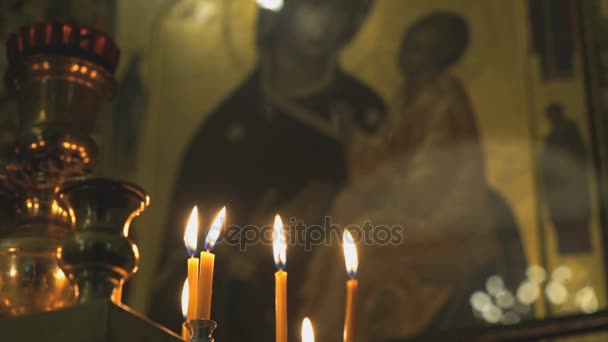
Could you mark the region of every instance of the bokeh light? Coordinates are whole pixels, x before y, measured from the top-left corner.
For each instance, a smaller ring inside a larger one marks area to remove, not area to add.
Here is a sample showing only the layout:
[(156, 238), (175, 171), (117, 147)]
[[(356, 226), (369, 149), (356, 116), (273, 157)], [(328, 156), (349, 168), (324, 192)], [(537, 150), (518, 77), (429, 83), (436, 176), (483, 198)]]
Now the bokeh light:
[(545, 291), (547, 298), (552, 304), (557, 305), (561, 305), (565, 303), (568, 299), (569, 295), (567, 288), (561, 283), (556, 281), (550, 281), (547, 285)]
[(504, 283), (503, 279), (499, 276), (498, 275), (494, 275), (490, 277), (489, 277), (486, 282), (486, 289), (489, 294), (494, 296), (504, 289)]
[(555, 269), (552, 273), (552, 280), (559, 282), (563, 284), (567, 283), (572, 277), (572, 271), (569, 267), (562, 265), (555, 268)]
[(481, 291), (477, 291), (471, 295), (470, 300), (472, 307), (476, 310), (481, 312), (485, 306), (491, 304), (492, 300), (490, 296), (486, 293)]
[(586, 286), (581, 289), (576, 293), (575, 298), (575, 302), (582, 312), (587, 313), (592, 313), (596, 312), (599, 308), (599, 301), (595, 292), (594, 288), (590, 286)]
[(536, 265), (532, 265), (527, 268), (526, 273), (527, 278), (532, 282), (536, 284), (540, 284), (544, 282), (545, 281), (547, 277), (547, 273), (543, 267)]
[(538, 297), (540, 292), (537, 284), (531, 281), (524, 281), (519, 287), (516, 294), (518, 300), (523, 304), (527, 305), (531, 305)]
[(482, 310), (482, 314), (484, 319), (489, 323), (497, 323), (501, 321), (503, 314), (503, 313), (502, 309), (497, 306), (493, 304), (487, 304)]
[(520, 323), (521, 320), (520, 315), (515, 312), (511, 311), (507, 312), (506, 312), (502, 315), (501, 322), (502, 324), (507, 325), (514, 325)]
[(502, 308), (504, 309), (508, 309), (513, 307), (515, 303), (515, 298), (512, 292), (508, 290), (504, 289), (506, 290), (501, 290), (495, 297), (497, 305)]

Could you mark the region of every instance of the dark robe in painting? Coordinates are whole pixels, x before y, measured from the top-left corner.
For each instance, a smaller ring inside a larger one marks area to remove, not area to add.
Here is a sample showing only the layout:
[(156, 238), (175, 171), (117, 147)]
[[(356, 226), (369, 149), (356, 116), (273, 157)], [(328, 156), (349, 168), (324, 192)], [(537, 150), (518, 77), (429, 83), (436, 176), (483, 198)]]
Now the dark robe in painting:
[[(257, 231), (245, 225), (271, 225), (274, 213), (281, 212), (287, 225), (290, 217), (303, 218), (306, 224), (321, 223), (334, 195), (348, 180), (348, 164), (345, 141), (349, 128), (356, 127), (358, 131), (373, 133), (380, 125), (385, 113), (383, 102), (372, 90), (342, 71), (335, 70), (324, 87), (310, 92), (307, 96), (287, 98), (280, 96), (264, 85), (263, 69), (258, 69), (224, 102), (205, 121), (194, 136), (184, 157), (180, 173), (176, 180), (175, 193), (165, 235), (165, 248), (161, 261), (161, 270), (171, 270), (171, 274), (160, 280), (158, 291), (152, 302), (151, 317), (175, 330), (181, 322), (178, 298), (165, 298), (159, 294), (180, 293), (186, 274), (185, 254), (183, 244), (183, 229), (192, 205), (198, 205), (205, 229), (222, 206), (227, 205), (227, 223), (231, 241), (235, 241), (235, 232), (246, 230)], [(220, 323), (215, 337), (222, 341), (269, 341), (274, 339), (274, 268), (270, 241), (249, 246), (246, 251), (223, 240), (216, 247), (216, 277), (214, 286), (212, 317)], [(303, 249), (289, 245), (287, 267), (295, 271), (289, 274), (290, 312), (296, 312), (299, 277), (304, 275), (306, 259)], [(295, 322), (290, 333), (296, 335), (295, 314), (289, 316)], [(203, 237), (199, 235), (201, 247)]]
[(549, 217), (556, 231), (558, 243), (559, 252), (564, 254), (573, 253), (585, 253), (591, 251), (591, 200), (586, 147), (580, 130), (574, 121), (561, 115), (552, 124), (551, 130), (544, 142), (544, 148), (541, 155), (541, 183), (544, 202), (548, 210)]

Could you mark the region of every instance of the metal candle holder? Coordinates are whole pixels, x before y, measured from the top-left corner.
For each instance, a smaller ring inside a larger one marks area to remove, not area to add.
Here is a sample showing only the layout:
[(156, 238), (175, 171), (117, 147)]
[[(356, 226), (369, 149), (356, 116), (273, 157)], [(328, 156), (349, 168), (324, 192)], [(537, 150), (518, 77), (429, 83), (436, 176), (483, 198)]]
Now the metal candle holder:
[(149, 204), (149, 197), (142, 189), (133, 184), (104, 178), (88, 177), (80, 177), (67, 180), (59, 191), (59, 196), (68, 205), (74, 225), (74, 230), (64, 241), (57, 254), (61, 268), (76, 287), (79, 303), (87, 303), (99, 300), (111, 300), (119, 304), (123, 282), (136, 272), (139, 261), (138, 247), (128, 238), (131, 221)]
[[(107, 35), (91, 27), (68, 23), (50, 22), (23, 27), (7, 40), (8, 68), (5, 80), (19, 107), (19, 129), (13, 154), (6, 166), (0, 166), (0, 205), (10, 211), (11, 223), (0, 223), (0, 323), (4, 336), (18, 340), (80, 341), (84, 338), (97, 341), (179, 341), (178, 336), (119, 304), (123, 282), (138, 270), (139, 254), (136, 245), (128, 238), (131, 221), (150, 203), (147, 194), (134, 184), (91, 176), (98, 147), (90, 136), (102, 104), (112, 96), (115, 86), (113, 75), (117, 67), (119, 50)], [(207, 336), (195, 341), (210, 341), (216, 323), (192, 322), (193, 336)]]
[(72, 229), (69, 210), (55, 192), (67, 178), (90, 174), (98, 147), (90, 137), (100, 106), (111, 97), (115, 83), (112, 75), (118, 61), (118, 49), (106, 35), (90, 27), (59, 23), (42, 23), (23, 27), (7, 40), (8, 66), (6, 77), (7, 85), (17, 101), (19, 113), (19, 131), (13, 154), (7, 165), (0, 170), (0, 189), (12, 215), (12, 223), (0, 227), (0, 316), (16, 316), (52, 310), (71, 305), (74, 301), (74, 288), (57, 265), (56, 250)]
[(197, 319), (193, 320), (189, 320), (182, 325), (189, 331), (190, 335), (189, 342), (214, 342), (213, 333), (217, 326), (217, 324), (215, 321), (203, 319)]

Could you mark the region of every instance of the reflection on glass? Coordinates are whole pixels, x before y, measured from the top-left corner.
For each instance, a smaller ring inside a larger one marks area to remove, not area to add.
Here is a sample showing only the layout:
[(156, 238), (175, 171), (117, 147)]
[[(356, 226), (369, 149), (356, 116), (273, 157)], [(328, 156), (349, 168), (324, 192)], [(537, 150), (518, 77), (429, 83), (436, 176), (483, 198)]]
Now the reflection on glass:
[(599, 302), (596, 294), (594, 288), (590, 286), (586, 286), (578, 291), (575, 296), (575, 302), (577, 306), (582, 312), (587, 313), (591, 313), (596, 312), (599, 308)]
[(539, 295), (539, 290), (538, 285), (530, 281), (524, 281), (520, 286), (517, 291), (517, 298), (522, 304), (529, 305), (535, 302)]
[(9, 273), (9, 276), (13, 278), (17, 275), (17, 271), (15, 267), (16, 266), (11, 266)]
[(486, 293), (481, 291), (477, 291), (471, 296), (470, 300), (472, 307), (476, 310), (481, 312), (483, 308), (487, 305), (491, 303), (491, 297), (487, 294)]
[(547, 285), (545, 291), (547, 297), (550, 303), (556, 305), (560, 305), (564, 304), (568, 300), (569, 294), (567, 288), (561, 283), (551, 280)]
[(504, 282), (502, 278), (499, 276), (496, 275), (489, 277), (486, 282), (486, 289), (489, 294), (494, 295), (498, 294), (498, 293), (504, 289)]
[(555, 268), (555, 269), (552, 273), (552, 279), (561, 283), (565, 283), (572, 279), (572, 271), (569, 267), (562, 265)]
[(501, 323), (505, 325), (513, 325), (519, 323), (521, 319), (519, 314), (515, 312), (511, 311), (510, 311), (508, 312), (507, 312), (502, 316)]
[(473, 312), (474, 316), (490, 324), (512, 325), (521, 322), (521, 316), (529, 313), (531, 309), (530, 305), (538, 298), (539, 290), (537, 285), (528, 280), (521, 284), (517, 292), (517, 297), (511, 289), (506, 288), (502, 277), (498, 275), (493, 275), (486, 280), (486, 288), (487, 292), (481, 291), (477, 291), (472, 294), (470, 298), (470, 302), (473, 308)]
[(544, 268), (540, 266), (536, 265), (530, 265), (526, 271), (526, 275), (529, 280), (536, 284), (540, 284), (544, 282), (546, 279), (546, 272)]
[(61, 269), (57, 269), (55, 276), (57, 280), (61, 280), (65, 279), (65, 275)]
[(497, 306), (493, 304), (489, 304), (484, 307), (482, 311), (483, 317), (488, 323), (497, 323), (501, 321), (503, 314), (502, 309)]
[(277, 11), (281, 10), (284, 4), (284, 0), (257, 0), (258, 5), (263, 8), (269, 10), (273, 11)]
[(503, 290), (496, 294), (496, 302), (498, 306), (504, 309), (508, 309), (513, 307), (515, 302), (515, 298), (510, 290)]

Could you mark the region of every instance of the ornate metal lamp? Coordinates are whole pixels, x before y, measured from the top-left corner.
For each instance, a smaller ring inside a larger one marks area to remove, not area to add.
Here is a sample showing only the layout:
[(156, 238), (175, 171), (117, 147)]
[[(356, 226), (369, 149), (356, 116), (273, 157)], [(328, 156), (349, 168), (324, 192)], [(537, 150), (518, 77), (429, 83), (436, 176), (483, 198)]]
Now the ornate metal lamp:
[[(14, 340), (39, 340), (42, 336), (49, 341), (180, 341), (176, 335), (120, 304), (122, 285), (137, 269), (139, 258), (137, 247), (129, 238), (130, 223), (149, 203), (149, 196), (135, 184), (91, 176), (97, 148), (90, 136), (101, 105), (112, 96), (115, 81), (112, 75), (118, 63), (118, 49), (108, 36), (90, 27), (61, 23), (46, 23), (26, 26), (8, 40), (9, 66), (6, 79), (18, 102), (20, 123), (17, 141), (11, 161), (0, 170), (0, 204), (9, 205), (13, 223), (0, 227), (0, 319), (0, 326), (4, 337)], [(213, 341), (212, 334), (216, 326), (214, 321), (197, 320), (187, 322), (193, 341)]]
[(110, 98), (114, 87), (113, 73), (118, 62), (119, 50), (108, 36), (89, 27), (58, 23), (45, 23), (26, 26), (11, 36), (7, 43), (9, 65), (6, 80), (18, 103), (19, 113), (19, 132), (12, 160), (2, 169), (2, 193), (12, 206), (13, 223), (0, 229), (0, 316), (14, 316), (57, 309), (72, 304), (75, 298), (74, 288), (57, 265), (56, 250), (72, 228), (72, 221), (67, 208), (57, 194), (58, 187), (67, 178), (90, 174), (97, 150), (93, 140), (89, 137), (101, 105)]

